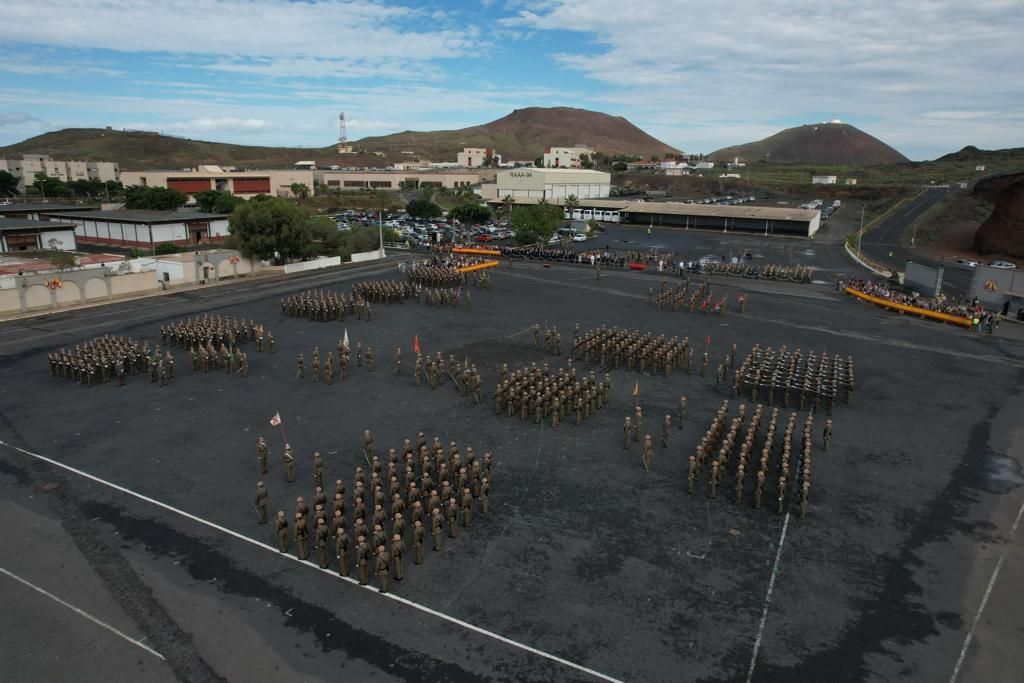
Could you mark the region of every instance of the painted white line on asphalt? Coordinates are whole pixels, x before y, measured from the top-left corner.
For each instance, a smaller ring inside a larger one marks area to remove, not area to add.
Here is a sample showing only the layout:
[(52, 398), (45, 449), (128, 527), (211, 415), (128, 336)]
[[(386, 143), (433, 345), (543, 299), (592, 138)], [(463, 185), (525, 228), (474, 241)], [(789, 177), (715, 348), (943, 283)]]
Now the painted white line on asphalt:
[(787, 511), (784, 521), (779, 540), (778, 547), (774, 563), (771, 571), (769, 584), (765, 598), (759, 627), (754, 644), (751, 662), (746, 679), (747, 683), (752, 681), (758, 654), (762, 639), (774, 586), (776, 579), (781, 556), (791, 514)]
[(369, 585), (363, 587), (352, 577), (342, 577), (336, 572), (298, 558), (294, 555), (279, 552), (277, 548), (172, 506), (86, 472), (37, 453), (21, 448), (0, 440), (0, 445), (45, 462), (62, 469), (196, 522), (273, 553), (278, 556), (317, 570), (374, 592), (381, 596), (411, 607), (477, 633), (592, 676), (598, 679), (615, 683), (623, 683), (620, 680), (554, 655), (456, 618), (392, 593), (380, 593)]
[(141, 642), (127, 635), (116, 628), (108, 624), (40, 587), (35, 585), (23, 578), (0, 566), (0, 572), (43, 595), (103, 628), (138, 647), (143, 649), (161, 660), (165, 660), (164, 656)]
[[(958, 677), (977, 626), (990, 598), (993, 589), (1005, 559), (1006, 551), (1004, 547), (991, 576), (978, 609), (966, 636), (950, 678), (950, 683), (955, 683)], [(1020, 524), (1024, 509), (1023, 501), (1010, 531), (1007, 545), (1011, 542)]]

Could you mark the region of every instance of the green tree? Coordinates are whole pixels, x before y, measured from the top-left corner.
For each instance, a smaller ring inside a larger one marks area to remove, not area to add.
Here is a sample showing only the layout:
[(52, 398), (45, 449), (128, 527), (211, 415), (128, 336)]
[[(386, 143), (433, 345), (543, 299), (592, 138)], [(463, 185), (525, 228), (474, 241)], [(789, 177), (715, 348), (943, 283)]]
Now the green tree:
[(502, 200), (502, 204), (505, 210), (506, 217), (510, 218), (512, 213), (512, 209), (515, 204), (515, 199), (510, 195), (506, 195)]
[(114, 195), (122, 193), (124, 188), (121, 182), (114, 180), (106, 181), (105, 186), (106, 192), (110, 195)]
[(10, 173), (4, 170), (0, 170), (0, 196), (8, 197), (17, 195), (18, 193), (17, 188), (19, 183), (17, 178)]
[(60, 270), (67, 270), (77, 265), (75, 255), (69, 252), (57, 250), (51, 250), (48, 256), (48, 260), (51, 266)]
[(409, 201), (406, 207), (406, 212), (411, 216), (417, 218), (427, 218), (427, 219), (439, 217), (444, 213), (441, 207), (435, 203), (421, 199), (414, 199)]
[(593, 169), (594, 165), (594, 162), (590, 154), (586, 153), (580, 153), (580, 164), (583, 169)]
[(308, 198), (309, 194), (309, 189), (307, 185), (303, 183), (291, 183), (290, 189), (293, 195), (298, 198), (303, 200)]
[(544, 166), (543, 155), (538, 157), (537, 157), (534, 162), (534, 166), (538, 168), (542, 168)]
[(313, 237), (308, 212), (295, 204), (276, 198), (269, 197), (264, 200), (251, 200), (237, 207), (229, 221), (229, 232), (237, 241), (239, 249), (247, 256), (254, 256), (262, 260), (272, 259), (279, 264), (292, 259), (305, 257), (313, 252)]
[(92, 198), (101, 194), (105, 191), (105, 187), (103, 183), (97, 179), (78, 179), (68, 184), (69, 187), (76, 196)]
[(612, 164), (612, 171), (627, 171), (627, 163), (620, 161), (618, 161)]
[(144, 210), (155, 210), (172, 211), (184, 205), (187, 200), (186, 195), (173, 189), (154, 187), (131, 186), (125, 189), (125, 205), (127, 209)]
[(206, 213), (229, 214), (239, 205), (246, 201), (227, 192), (212, 190), (207, 190), (194, 196), (198, 209)]
[(311, 236), (315, 253), (322, 255), (335, 255), (342, 243), (342, 236), (336, 225), (335, 221), (327, 216), (319, 215), (310, 217), (307, 222)]
[(563, 206), (568, 213), (570, 220), (573, 215), (573, 211), (579, 207), (579, 202), (577, 196), (574, 194), (570, 194), (565, 197)]
[(554, 233), (563, 217), (561, 208), (542, 201), (536, 205), (530, 205), (518, 207), (511, 220), (512, 227), (515, 232), (516, 243), (523, 244), (542, 243), (547, 241)]
[(47, 176), (44, 172), (40, 172), (35, 175), (35, 179), (31, 186), (45, 197), (50, 198), (71, 196), (72, 192), (66, 183), (58, 178)]
[(450, 210), (448, 216), (450, 219), (457, 220), (463, 223), (470, 223), (479, 224), (488, 222), (494, 219), (494, 215), (490, 207), (477, 204), (462, 204)]

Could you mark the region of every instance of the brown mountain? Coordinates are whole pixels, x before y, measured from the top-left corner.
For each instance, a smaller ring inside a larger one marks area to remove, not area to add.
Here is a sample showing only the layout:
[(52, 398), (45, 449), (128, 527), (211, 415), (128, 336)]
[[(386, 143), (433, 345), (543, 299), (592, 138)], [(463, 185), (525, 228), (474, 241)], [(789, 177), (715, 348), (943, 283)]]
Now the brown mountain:
[(587, 110), (563, 107), (545, 108), (532, 107), (516, 110), (504, 117), (486, 124), (450, 131), (423, 132), (407, 131), (385, 136), (365, 138), (353, 144), (368, 150), (395, 153), (410, 151), (421, 157), (436, 160), (453, 159), (463, 147), (488, 147), (494, 149), (506, 160), (533, 160), (544, 153), (546, 147), (582, 144), (609, 155), (628, 155), (648, 158), (653, 155), (660, 157), (677, 150), (647, 134), (624, 118)]
[(876, 165), (909, 162), (906, 157), (883, 142), (849, 124), (841, 123), (821, 123), (790, 128), (759, 141), (720, 149), (709, 155), (713, 160), (730, 161), (738, 157), (741, 161), (750, 162), (767, 161), (773, 163), (784, 163), (788, 162), (830, 165)]
[(419, 158), (434, 161), (454, 161), (463, 147), (491, 147), (508, 160), (532, 160), (543, 153), (545, 146), (583, 144), (610, 155), (625, 154), (646, 157), (676, 152), (673, 148), (650, 136), (623, 118), (585, 110), (566, 108), (526, 108), (487, 124), (453, 131), (419, 132), (408, 131), (386, 136), (366, 138), (352, 143), (361, 154), (339, 155), (333, 145), (321, 148), (264, 147), (220, 143), (163, 135), (154, 132), (83, 128), (74, 128), (46, 133), (0, 149), (0, 157), (13, 157), (25, 154), (47, 154), (56, 159), (86, 159), (118, 162), (123, 170), (174, 169), (210, 164), (251, 168), (286, 168), (301, 160), (312, 160), (322, 167), (337, 165), (344, 167), (382, 167), (393, 161)]
[(980, 254), (1004, 254), (1016, 257), (1024, 257), (1024, 172), (997, 176), (978, 181), (974, 189), (974, 193), (992, 199), (994, 206), (992, 213), (981, 225), (975, 235), (974, 246)]

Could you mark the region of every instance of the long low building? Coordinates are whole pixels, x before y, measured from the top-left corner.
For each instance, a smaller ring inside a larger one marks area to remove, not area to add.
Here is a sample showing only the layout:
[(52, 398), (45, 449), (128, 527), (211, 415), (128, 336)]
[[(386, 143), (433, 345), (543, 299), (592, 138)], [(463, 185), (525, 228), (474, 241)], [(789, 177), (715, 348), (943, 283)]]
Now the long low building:
[(506, 197), (510, 197), (517, 202), (524, 200), (541, 200), (554, 201), (571, 195), (580, 200), (609, 197), (611, 177), (609, 173), (592, 170), (561, 168), (522, 168), (498, 171), (494, 183), (482, 185), (481, 194), (484, 199), (490, 201), (501, 201)]
[(280, 197), (295, 197), (293, 185), (303, 185), (310, 196), (314, 195), (314, 176), (311, 170), (229, 170), (213, 165), (204, 165), (193, 169), (174, 171), (123, 171), (120, 176), (124, 187), (136, 186), (168, 188), (176, 190), (190, 197), (205, 191), (213, 190), (225, 192), (247, 199), (257, 195), (268, 195)]
[(329, 190), (348, 191), (356, 191), (366, 189), (395, 190), (431, 187), (454, 189), (472, 186), (481, 183), (481, 173), (471, 172), (418, 171), (331, 171), (315, 171), (317, 181)]
[(77, 248), (74, 223), (62, 220), (36, 220), (21, 218), (8, 218), (0, 217), (0, 253), (13, 253), (21, 251), (41, 251), (54, 249), (62, 251), (73, 251)]
[(13, 203), (9, 204), (0, 204), (0, 217), (15, 218), (21, 218), (33, 220), (40, 220), (40, 214), (46, 214), (54, 215), (66, 212), (82, 212), (91, 211), (93, 207), (70, 204), (47, 203)]
[(228, 227), (229, 217), (224, 214), (210, 214), (194, 211), (111, 210), (103, 211), (64, 212), (57, 214), (42, 214), (42, 218), (58, 222), (74, 224), (76, 237), (79, 242), (150, 248), (163, 243), (171, 243), (181, 246), (220, 242), (229, 234)]

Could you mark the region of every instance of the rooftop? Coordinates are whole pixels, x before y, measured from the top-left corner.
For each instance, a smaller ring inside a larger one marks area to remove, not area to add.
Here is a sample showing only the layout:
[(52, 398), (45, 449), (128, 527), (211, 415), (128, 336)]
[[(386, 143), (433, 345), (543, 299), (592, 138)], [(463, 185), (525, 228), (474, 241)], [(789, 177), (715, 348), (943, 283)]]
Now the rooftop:
[(32, 220), (20, 218), (8, 218), (0, 216), (0, 231), (20, 229), (20, 230), (44, 228), (49, 229), (73, 229), (76, 227), (74, 223), (64, 222), (54, 222), (42, 220)]
[(77, 219), (149, 224), (166, 223), (173, 223), (185, 221), (222, 219), (228, 218), (228, 214), (210, 214), (197, 211), (166, 211), (132, 210), (126, 209), (122, 210), (94, 211), (84, 211), (80, 213), (64, 213), (57, 217)]
[(30, 212), (45, 211), (52, 212), (75, 211), (89, 211), (90, 207), (86, 206), (69, 204), (49, 203), (43, 203), (22, 203), (0, 204), (0, 214), (22, 212)]
[(817, 210), (776, 207), (765, 207), (745, 205), (739, 206), (693, 204), (672, 202), (630, 202), (623, 210), (630, 213), (640, 213), (670, 215), (713, 216), (731, 218), (745, 218), (777, 220), (810, 221), (821, 213)]

